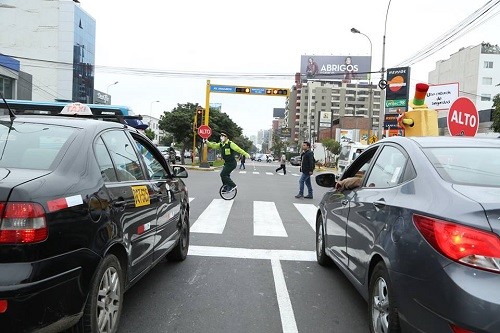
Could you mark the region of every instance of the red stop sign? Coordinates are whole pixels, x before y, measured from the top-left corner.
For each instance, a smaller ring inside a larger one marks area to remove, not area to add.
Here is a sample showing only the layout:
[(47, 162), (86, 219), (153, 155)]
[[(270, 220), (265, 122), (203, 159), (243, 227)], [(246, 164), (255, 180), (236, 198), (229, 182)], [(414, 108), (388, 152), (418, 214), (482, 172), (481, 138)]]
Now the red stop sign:
[(207, 125), (201, 125), (198, 129), (198, 134), (201, 138), (206, 139), (207, 139), (212, 135), (212, 131), (210, 127)]
[(469, 98), (465, 97), (459, 97), (453, 102), (451, 106), (448, 114), (447, 121), (449, 131), (452, 136), (456, 136), (460, 135), (465, 136), (475, 136), (477, 132), (479, 123), (479, 117), (478, 112), (473, 102)]

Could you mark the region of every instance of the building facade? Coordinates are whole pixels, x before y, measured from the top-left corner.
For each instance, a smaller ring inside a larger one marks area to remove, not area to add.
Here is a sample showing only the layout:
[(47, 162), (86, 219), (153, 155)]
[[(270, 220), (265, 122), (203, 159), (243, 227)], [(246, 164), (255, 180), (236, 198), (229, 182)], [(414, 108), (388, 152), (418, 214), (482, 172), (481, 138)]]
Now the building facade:
[(68, 100), (86, 103), (93, 103), (94, 84), (95, 48), (96, 24), (94, 19), (81, 8), (78, 1), (65, 0), (53, 1), (34, 0), (28, 1), (4, 0), (2, 8), (3, 13), (0, 22), (0, 31), (15, 31), (15, 33), (5, 33), (0, 40), (0, 47), (2, 53), (20, 61), (20, 70), (32, 75), (32, 99), (39, 101)]
[[(482, 44), (462, 48), (457, 52), (451, 55), (449, 59), (437, 61), (435, 70), (429, 72), (428, 78), (429, 84), (459, 83), (459, 96), (469, 97), (474, 103), (479, 113), (480, 121), (478, 132), (482, 133), (490, 131), (493, 102), (493, 97), (500, 92), (500, 46), (487, 43), (480, 43)], [(441, 135), (447, 135), (446, 127), (448, 111), (439, 111), (439, 126)]]
[(291, 130), (291, 141), (298, 145), (303, 141), (315, 142), (327, 138), (335, 138), (335, 128), (364, 130), (368, 132), (371, 130), (376, 131), (379, 123), (380, 105), (380, 88), (362, 81), (356, 82), (337, 81), (308, 81), (302, 84), (296, 84), (292, 89), (289, 101), (285, 110), (286, 122)]

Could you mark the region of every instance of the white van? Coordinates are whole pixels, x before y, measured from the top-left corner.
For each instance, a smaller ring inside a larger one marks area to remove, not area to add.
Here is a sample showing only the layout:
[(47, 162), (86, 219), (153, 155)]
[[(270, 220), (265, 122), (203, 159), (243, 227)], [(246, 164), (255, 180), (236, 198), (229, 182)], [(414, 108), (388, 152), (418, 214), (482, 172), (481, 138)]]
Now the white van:
[(365, 145), (358, 142), (348, 142), (350, 143), (343, 144), (341, 148), (337, 162), (337, 176), (341, 176), (347, 166), (349, 166), (352, 162), (368, 145)]

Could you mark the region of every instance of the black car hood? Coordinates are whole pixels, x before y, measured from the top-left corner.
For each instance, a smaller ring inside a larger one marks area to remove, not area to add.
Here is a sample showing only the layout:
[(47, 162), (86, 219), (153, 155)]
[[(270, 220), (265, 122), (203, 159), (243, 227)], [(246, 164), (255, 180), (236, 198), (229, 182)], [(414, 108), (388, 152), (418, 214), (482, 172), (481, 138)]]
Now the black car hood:
[(12, 188), (13, 188), (19, 185), (48, 174), (52, 171), (48, 170), (21, 169), (14, 169), (0, 168), (0, 201), (6, 201)]
[(458, 185), (454, 184), (453, 187), (455, 190), (467, 197), (479, 203), (484, 209), (489, 223), (494, 232), (500, 235), (500, 188), (490, 187), (474, 186)]

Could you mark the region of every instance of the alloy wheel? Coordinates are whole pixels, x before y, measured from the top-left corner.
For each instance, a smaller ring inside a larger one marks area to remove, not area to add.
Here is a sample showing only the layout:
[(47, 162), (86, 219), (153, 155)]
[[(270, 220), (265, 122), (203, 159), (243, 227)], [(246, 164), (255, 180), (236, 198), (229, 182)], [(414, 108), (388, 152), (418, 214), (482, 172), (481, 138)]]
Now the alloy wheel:
[(386, 281), (382, 277), (378, 277), (374, 288), (372, 297), (373, 301), (372, 306), (372, 325), (375, 333), (385, 333), (389, 332), (389, 318), (390, 306), (388, 289)]
[(97, 299), (97, 316), (98, 328), (100, 333), (110, 333), (114, 331), (118, 322), (119, 318), (120, 302), (122, 301), (120, 298), (121, 293), (119, 275), (115, 267), (109, 267), (103, 275), (99, 285), (99, 289)]

